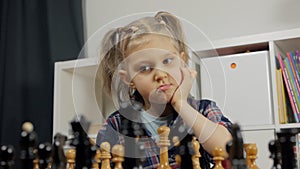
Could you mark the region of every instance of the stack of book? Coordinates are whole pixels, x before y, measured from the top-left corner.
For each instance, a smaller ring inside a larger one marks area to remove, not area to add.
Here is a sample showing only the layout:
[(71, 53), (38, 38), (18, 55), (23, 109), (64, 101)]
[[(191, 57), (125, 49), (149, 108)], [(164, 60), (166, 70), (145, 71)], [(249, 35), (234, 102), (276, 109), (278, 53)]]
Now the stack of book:
[(296, 123), (300, 122), (300, 72), (299, 74), (300, 68), (300, 55), (299, 51), (292, 51), (285, 54), (279, 53), (277, 54), (278, 64), (278, 68), (276, 71), (276, 81), (278, 97), (278, 104), (279, 120), (281, 124), (288, 123)]

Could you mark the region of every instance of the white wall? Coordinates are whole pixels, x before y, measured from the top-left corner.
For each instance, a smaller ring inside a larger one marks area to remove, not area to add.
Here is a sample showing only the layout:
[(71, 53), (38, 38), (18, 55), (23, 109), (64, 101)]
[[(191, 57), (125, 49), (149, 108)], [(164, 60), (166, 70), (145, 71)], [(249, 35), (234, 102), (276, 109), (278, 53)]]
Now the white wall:
[[(234, 0), (221, 1), (213, 0), (189, 0), (185, 1), (179, 0), (129, 0), (125, 1), (119, 0), (111, 0), (107, 1), (95, 0), (85, 0), (86, 28), (86, 38), (90, 37), (100, 28), (112, 21), (120, 19), (122, 17), (138, 13), (151, 12), (155, 12), (161, 10), (166, 10), (192, 23), (203, 32), (208, 39), (213, 40), (225, 39), (247, 35), (270, 32), (274, 31), (297, 28), (300, 27), (300, 0), (250, 0), (252, 1)], [(194, 37), (195, 33), (188, 30), (186, 34), (188, 40), (193, 41), (190, 43), (197, 43), (197, 38)], [(119, 20), (118, 22), (123, 25), (129, 21), (123, 22)]]

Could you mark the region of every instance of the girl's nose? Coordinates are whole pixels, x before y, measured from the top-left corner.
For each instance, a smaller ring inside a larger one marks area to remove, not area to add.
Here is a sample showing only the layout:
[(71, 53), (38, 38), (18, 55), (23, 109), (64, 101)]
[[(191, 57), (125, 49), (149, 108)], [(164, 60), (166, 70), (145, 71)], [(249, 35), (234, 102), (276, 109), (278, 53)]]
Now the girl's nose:
[(159, 69), (155, 69), (155, 73), (154, 78), (156, 81), (163, 80), (165, 78), (167, 78), (167, 72), (164, 71)]

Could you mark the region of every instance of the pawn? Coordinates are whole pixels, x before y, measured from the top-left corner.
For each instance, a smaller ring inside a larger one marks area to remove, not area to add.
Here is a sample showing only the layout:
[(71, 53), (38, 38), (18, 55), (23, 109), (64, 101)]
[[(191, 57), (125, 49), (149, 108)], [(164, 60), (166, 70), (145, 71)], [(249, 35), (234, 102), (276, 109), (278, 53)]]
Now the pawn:
[(6, 146), (7, 145), (2, 145), (0, 149), (0, 168), (3, 169), (9, 169), (13, 166), (14, 162), (13, 160), (14, 154), (14, 147), (12, 145)]
[(51, 162), (52, 145), (49, 143), (40, 143), (38, 146), (38, 156), (37, 160), (38, 158), (38, 163), (39, 169), (47, 169)]
[(110, 150), (110, 144), (107, 142), (103, 142), (103, 144), (102, 142), (100, 146), (101, 148), (101, 152), (102, 162), (101, 169), (111, 169), (110, 162), (111, 157)]
[(114, 146), (113, 145), (112, 151), (113, 159), (112, 157), (112, 162), (116, 163), (115, 164), (115, 165), (114, 169), (123, 169), (122, 162), (124, 161), (124, 157), (125, 151), (123, 146), (118, 144)]
[(246, 148), (245, 146), (246, 155), (246, 159), (248, 159), (249, 160), (248, 169), (259, 169), (258, 166), (257, 166), (255, 161), (257, 157), (257, 149), (256, 144), (252, 143), (254, 144), (247, 144)]
[(271, 140), (268, 145), (269, 150), (270, 152), (270, 156), (269, 156), (273, 161), (273, 165), (271, 169), (281, 169), (281, 165), (280, 160), (281, 159), (280, 154), (280, 148), (278, 140)]
[(101, 153), (99, 149), (97, 149), (96, 152), (94, 159), (93, 165), (93, 169), (99, 169), (99, 165), (101, 162)]
[(68, 169), (75, 169), (75, 163), (76, 153), (75, 149), (71, 148), (73, 149), (70, 149), (66, 152), (66, 156)]
[(160, 163), (158, 167), (158, 169), (171, 169), (170, 164), (169, 166), (168, 153), (168, 146), (170, 146), (170, 140), (168, 138), (170, 132), (170, 128), (166, 126), (162, 126), (157, 129), (160, 139), (158, 142), (158, 146), (160, 147)]
[(213, 160), (215, 161), (215, 165), (213, 169), (224, 169), (223, 165), (222, 167), (222, 162), (224, 159), (224, 150), (220, 147), (215, 147), (215, 149), (213, 151)]
[(200, 144), (196, 138), (197, 137), (193, 137), (192, 141), (192, 145), (193, 151), (194, 152), (192, 156), (193, 169), (201, 169), (199, 158), (201, 157), (201, 155), (199, 151), (200, 149)]
[(40, 169), (39, 166), (39, 159), (37, 158), (36, 157), (33, 161), (33, 169)]

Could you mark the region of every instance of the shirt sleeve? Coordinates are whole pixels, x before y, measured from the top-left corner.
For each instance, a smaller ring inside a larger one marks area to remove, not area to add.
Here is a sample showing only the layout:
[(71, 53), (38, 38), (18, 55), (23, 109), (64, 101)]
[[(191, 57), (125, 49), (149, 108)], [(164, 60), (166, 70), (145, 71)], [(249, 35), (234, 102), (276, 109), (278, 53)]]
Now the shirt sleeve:
[(96, 142), (97, 146), (101, 146), (99, 145), (104, 142), (108, 142), (111, 144), (109, 145), (114, 145), (118, 143), (119, 143), (119, 130), (117, 117), (113, 116), (112, 116), (108, 118), (99, 131), (97, 135)]
[(199, 100), (191, 98), (188, 99), (188, 100), (191, 105), (202, 114), (207, 118), (212, 121), (221, 125), (222, 125), (227, 128), (230, 133), (231, 133), (231, 130), (232, 122), (225, 116), (217, 105), (216, 102), (209, 100), (205, 99)]
[(216, 103), (212, 101), (211, 100), (209, 104), (207, 104), (207, 105), (203, 112), (204, 115), (210, 120), (214, 122), (224, 126), (228, 129), (230, 128), (232, 124), (230, 120), (226, 117), (225, 116), (220, 109), (216, 104)]

